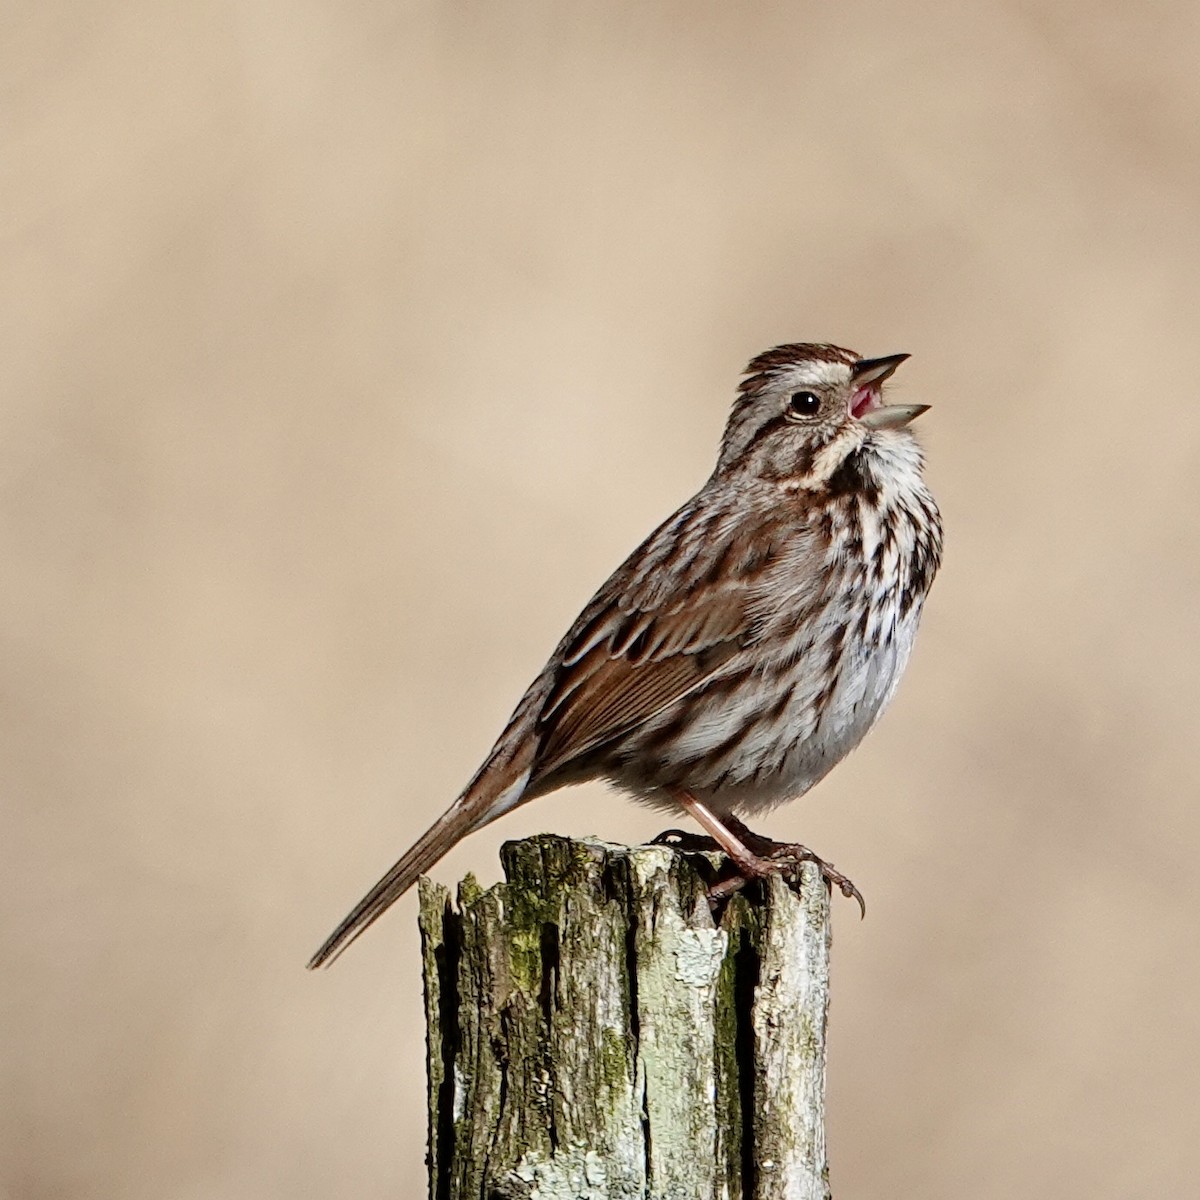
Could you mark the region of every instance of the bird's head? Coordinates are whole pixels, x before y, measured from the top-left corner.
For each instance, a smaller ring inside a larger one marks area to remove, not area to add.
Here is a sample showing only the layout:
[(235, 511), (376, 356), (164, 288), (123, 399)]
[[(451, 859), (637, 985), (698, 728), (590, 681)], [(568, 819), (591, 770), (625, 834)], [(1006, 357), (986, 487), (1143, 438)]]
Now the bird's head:
[(766, 351), (749, 362), (724, 434), (717, 473), (739, 474), (746, 472), (761, 478), (795, 481), (803, 486), (818, 487), (833, 475), (849, 456), (870, 445), (873, 439), (910, 438), (909, 423), (928, 409), (928, 405), (886, 405), (882, 398), (882, 385), (909, 355), (899, 354), (866, 360), (851, 350), (824, 344), (787, 344)]

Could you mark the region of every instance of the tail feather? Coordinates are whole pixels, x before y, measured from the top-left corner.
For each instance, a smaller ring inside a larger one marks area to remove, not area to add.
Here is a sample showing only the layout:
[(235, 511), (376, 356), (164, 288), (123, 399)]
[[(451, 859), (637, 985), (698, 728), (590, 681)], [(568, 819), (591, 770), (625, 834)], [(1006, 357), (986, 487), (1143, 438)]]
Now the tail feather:
[(354, 907), (307, 964), (309, 969), (315, 969), (332, 962), (425, 872), (444, 856), (455, 843), (470, 830), (472, 821), (461, 806), (457, 804), (439, 818)]
[(529, 774), (527, 769), (497, 795), (491, 794), (489, 762), (458, 800), (430, 827), (357, 904), (338, 926), (307, 964), (309, 970), (325, 966), (333, 961), (463, 837), (489, 823), (521, 802)]

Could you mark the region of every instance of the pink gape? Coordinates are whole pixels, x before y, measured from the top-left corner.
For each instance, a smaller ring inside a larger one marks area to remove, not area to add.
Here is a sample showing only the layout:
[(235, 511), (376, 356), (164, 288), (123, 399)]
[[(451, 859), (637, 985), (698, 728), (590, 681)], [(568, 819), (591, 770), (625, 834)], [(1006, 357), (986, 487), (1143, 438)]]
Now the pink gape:
[(863, 414), (881, 405), (880, 391), (872, 386), (865, 386), (856, 390), (851, 399), (850, 408), (851, 415), (855, 418), (861, 418)]

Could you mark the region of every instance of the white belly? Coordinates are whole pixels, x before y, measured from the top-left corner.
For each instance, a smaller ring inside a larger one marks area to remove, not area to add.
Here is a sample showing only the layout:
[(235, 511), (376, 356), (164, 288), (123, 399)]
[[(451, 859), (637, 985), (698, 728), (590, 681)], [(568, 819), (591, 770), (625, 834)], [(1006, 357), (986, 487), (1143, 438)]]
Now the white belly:
[(730, 780), (702, 796), (719, 811), (755, 816), (805, 794), (862, 741), (891, 701), (911, 652), (919, 617), (918, 607), (897, 627), (893, 636), (882, 643), (866, 644), (859, 642), (845, 646), (834, 689), (814, 720), (816, 691), (812, 680), (798, 679), (787, 704), (783, 729), (775, 728), (773, 739), (765, 725), (759, 735), (748, 737), (742, 749), (743, 778)]

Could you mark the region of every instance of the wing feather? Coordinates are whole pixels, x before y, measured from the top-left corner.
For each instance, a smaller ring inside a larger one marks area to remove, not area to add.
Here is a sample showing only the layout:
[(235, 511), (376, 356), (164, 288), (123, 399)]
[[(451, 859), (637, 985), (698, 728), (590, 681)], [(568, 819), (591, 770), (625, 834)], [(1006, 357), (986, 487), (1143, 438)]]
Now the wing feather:
[[(559, 662), (538, 721), (540, 740), (534, 771), (535, 779), (546, 777), (649, 720), (714, 677), (729, 660), (753, 641), (759, 624), (758, 599), (764, 574), (778, 564), (788, 532), (778, 521), (726, 522), (683, 512), (655, 532), (597, 594), (560, 647)], [(658, 563), (654, 573), (644, 570), (648, 559)], [(663, 587), (664, 575), (674, 580), (674, 587)]]

